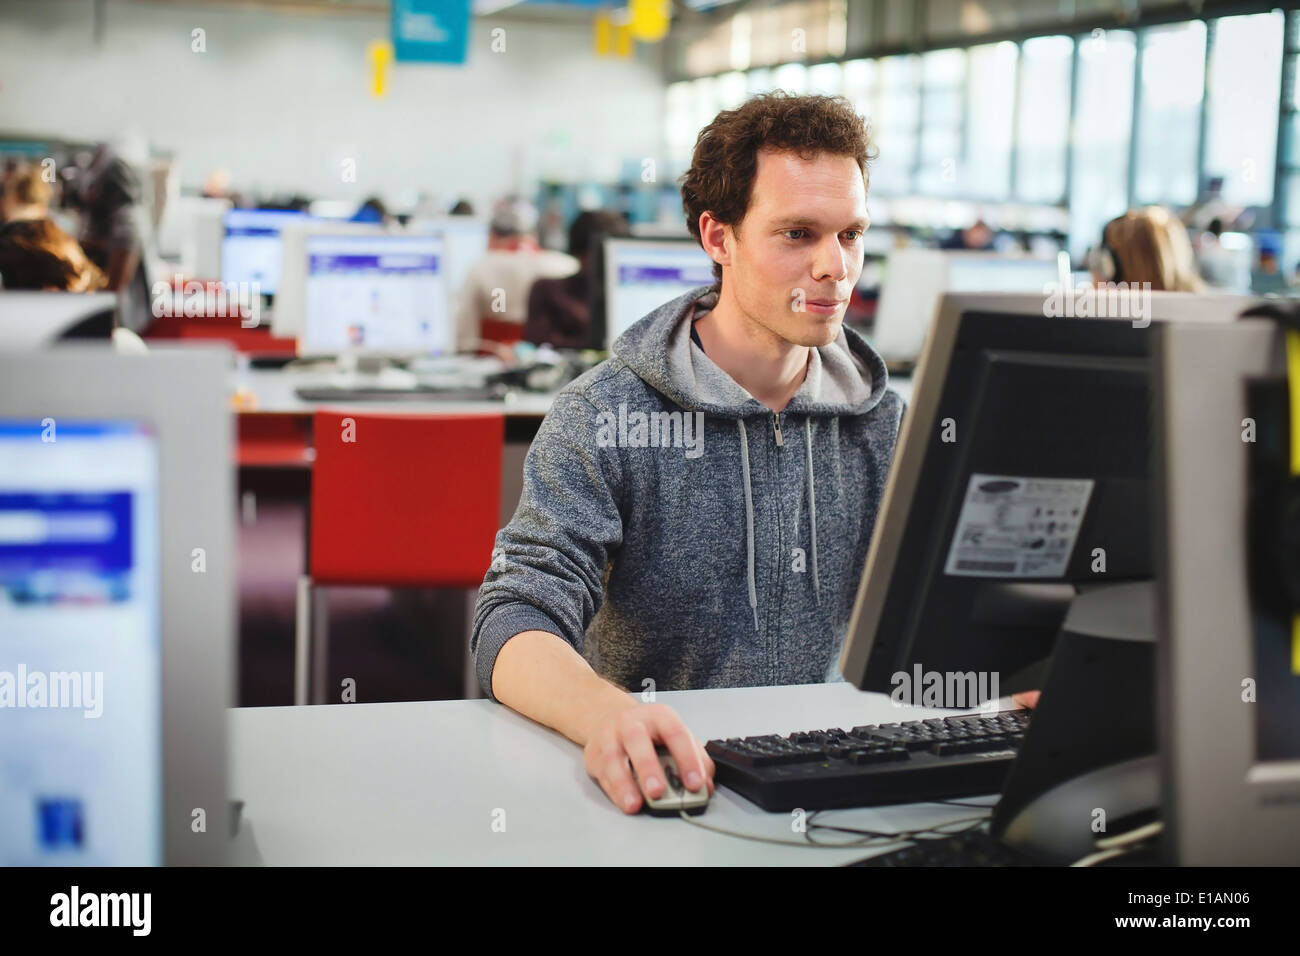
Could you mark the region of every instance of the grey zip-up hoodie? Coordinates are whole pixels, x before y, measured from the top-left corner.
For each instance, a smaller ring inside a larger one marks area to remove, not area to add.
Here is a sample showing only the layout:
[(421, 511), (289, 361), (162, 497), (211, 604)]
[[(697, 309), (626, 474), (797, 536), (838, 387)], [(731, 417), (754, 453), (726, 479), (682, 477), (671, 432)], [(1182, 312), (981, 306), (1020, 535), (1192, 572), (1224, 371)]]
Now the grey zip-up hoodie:
[(499, 532), (474, 614), (471, 648), (481, 686), (489, 697), (496, 654), (513, 635), (535, 628), (559, 635), (585, 656), (599, 674), (631, 691), (789, 684), (842, 680), (836, 668), (892, 457), (904, 404), (888, 386), (884, 362), (862, 337), (846, 327), (832, 345), (812, 350), (805, 381), (785, 410), (776, 415), (729, 377), (690, 340), (692, 319), (716, 305), (717, 291), (704, 286), (671, 300), (636, 323), (614, 343), (611, 358), (574, 380), (558, 396), (526, 456), (522, 498), (510, 524)]

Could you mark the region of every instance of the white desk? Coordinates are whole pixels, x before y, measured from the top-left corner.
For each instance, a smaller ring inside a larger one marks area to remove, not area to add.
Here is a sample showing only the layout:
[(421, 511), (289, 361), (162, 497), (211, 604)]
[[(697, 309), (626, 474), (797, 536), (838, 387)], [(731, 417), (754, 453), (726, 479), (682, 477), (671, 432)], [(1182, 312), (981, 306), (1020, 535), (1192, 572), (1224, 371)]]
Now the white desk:
[[(511, 392), (500, 402), (439, 400), (426, 402), (404, 401), (394, 402), (337, 400), (328, 402), (305, 401), (294, 394), (297, 388), (330, 384), (329, 373), (264, 369), (250, 369), (242, 380), (255, 397), (255, 403), (245, 414), (269, 413), (309, 415), (321, 408), (355, 407), (360, 410), (379, 413), (444, 414), (448, 415), (498, 413), (512, 416), (541, 418), (549, 411), (557, 393), (537, 393)], [(911, 402), (912, 376), (890, 376), (889, 385), (907, 402)]]
[(255, 397), (254, 404), (244, 414), (268, 413), (310, 415), (320, 409), (346, 408), (375, 413), (464, 415), (469, 414), (501, 414), (512, 416), (541, 418), (549, 411), (556, 393), (534, 393), (512, 392), (502, 401), (460, 401), (444, 400), (383, 402), (385, 401), (339, 399), (326, 402), (303, 400), (294, 393), (297, 388), (332, 384), (333, 377), (330, 372), (310, 371), (290, 371), (271, 369), (251, 369), (240, 377), (231, 378), (233, 383), (241, 382)]
[[(822, 849), (772, 845), (709, 832), (677, 818), (629, 817), (618, 810), (584, 771), (581, 750), (565, 738), (489, 700), (236, 709), (231, 711), (231, 796), (245, 801), (235, 862), (277, 865), (837, 865), (865, 857), (882, 849)], [(660, 693), (657, 701), (675, 708), (699, 740), (944, 716), (955, 712), (896, 707), (885, 694), (863, 694), (847, 683)], [(891, 831), (978, 816), (979, 810), (928, 803), (902, 806), (826, 811), (818, 820)], [(792, 831), (790, 814), (768, 813), (720, 786), (700, 822), (780, 839), (803, 840)], [(493, 813), (505, 810), (505, 832), (493, 832)]]

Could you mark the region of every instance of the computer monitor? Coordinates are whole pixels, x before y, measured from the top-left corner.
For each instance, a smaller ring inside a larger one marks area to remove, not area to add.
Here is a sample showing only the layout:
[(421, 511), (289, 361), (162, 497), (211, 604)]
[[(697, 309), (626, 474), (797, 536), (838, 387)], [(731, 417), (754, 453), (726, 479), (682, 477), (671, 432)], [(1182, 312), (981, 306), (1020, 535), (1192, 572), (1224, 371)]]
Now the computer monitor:
[(905, 248), (892, 250), (887, 259), (871, 339), (873, 345), (887, 362), (904, 366), (915, 361), (920, 354), (940, 298), (946, 292), (1035, 292), (1041, 295), (1047, 285), (1058, 281), (1058, 267), (1056, 258), (1013, 257), (991, 252), (951, 251), (921, 248)]
[(694, 240), (653, 240), (633, 238), (607, 238), (604, 243), (606, 295), (605, 345), (608, 349), (631, 325), (658, 307), (688, 291), (714, 283), (713, 261)]
[(488, 220), (467, 216), (449, 216), (444, 218), (415, 220), (408, 227), (411, 233), (431, 233), (441, 236), (443, 241), (445, 286), (448, 292), (450, 315), (456, 315), (463, 286), (469, 270), (488, 251), (489, 225)]
[(845, 677), (864, 690), (890, 692), (899, 673), (978, 674), (997, 675), (1001, 695), (1035, 688), (1071, 601), (1080, 590), (1153, 577), (1148, 407), (1151, 321), (1229, 321), (1251, 302), (1246, 297), (1152, 293), (1143, 318), (1047, 318), (1044, 295), (945, 295), (915, 380), (874, 530), (839, 668)]
[(114, 293), (80, 293), (45, 291), (5, 291), (0, 294), (0, 350), (40, 348), (56, 343), (82, 339), (109, 341), (115, 322), (117, 299)]
[(286, 223), (281, 230), (282, 254), (281, 276), (278, 290), (275, 296), (275, 306), (270, 315), (271, 333), (274, 337), (296, 339), (302, 334), (305, 318), (308, 266), (307, 237), (350, 235), (376, 236), (387, 234), (385, 227), (373, 223), (327, 222), (300, 217), (297, 222)]
[(159, 255), (169, 260), (179, 259), (185, 274), (200, 279), (217, 279), (221, 273), (221, 248), (225, 231), (225, 216), (231, 207), (230, 200), (190, 195), (177, 197), (176, 201), (167, 203), (157, 234), (157, 250)]
[(1283, 522), (1293, 431), (1281, 332), (1271, 320), (1251, 318), (1226, 326), (1173, 325), (1157, 329), (1154, 390), (1156, 435), (1158, 607), (1158, 737), (1164, 796), (1164, 837), (1174, 862), (1190, 866), (1293, 865), (1300, 857), (1300, 639), (1295, 636), (1283, 567), (1271, 538)]
[(230, 706), (234, 650), (232, 421), (227, 402), (228, 356), (217, 350), (155, 351), (130, 357), (87, 345), (49, 351), (0, 352), (0, 380), (6, 383), (0, 418), (0, 678), (0, 863), (22, 865), (216, 864), (225, 861), (229, 835), (225, 759), (225, 708)]
[(221, 279), (225, 282), (255, 284), (261, 295), (273, 295), (278, 291), (283, 257), (281, 230), (287, 223), (302, 222), (306, 217), (304, 213), (284, 210), (260, 210), (232, 209), (227, 212), (224, 219), (225, 233), (222, 245)]
[(443, 269), (443, 241), (441, 235), (389, 234), (376, 236), (360, 235), (313, 236), (306, 239), (307, 267), (304, 325), (298, 341), (299, 355), (361, 354), (401, 356), (445, 354), (454, 350), (454, 336), (448, 310)]

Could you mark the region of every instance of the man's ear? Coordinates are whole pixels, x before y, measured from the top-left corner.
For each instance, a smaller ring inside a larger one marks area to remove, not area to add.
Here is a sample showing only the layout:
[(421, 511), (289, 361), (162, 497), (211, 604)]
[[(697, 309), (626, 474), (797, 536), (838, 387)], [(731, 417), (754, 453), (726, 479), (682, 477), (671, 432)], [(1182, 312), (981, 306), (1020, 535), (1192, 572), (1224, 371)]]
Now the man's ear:
[(729, 265), (729, 257), (725, 244), (729, 227), (715, 219), (709, 211), (701, 214), (699, 226), (701, 238), (701, 243), (706, 253), (717, 263), (721, 265)]

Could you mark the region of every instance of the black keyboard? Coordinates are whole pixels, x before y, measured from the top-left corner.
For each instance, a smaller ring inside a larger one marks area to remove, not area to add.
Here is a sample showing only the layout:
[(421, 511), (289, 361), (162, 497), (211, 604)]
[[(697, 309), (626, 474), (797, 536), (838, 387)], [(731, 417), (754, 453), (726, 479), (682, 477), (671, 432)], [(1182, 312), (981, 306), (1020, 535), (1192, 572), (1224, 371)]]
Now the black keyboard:
[(715, 782), (737, 792), (769, 812), (909, 803), (998, 793), (1028, 727), (1032, 710), (1021, 709), (994, 713), (858, 726), (847, 731), (838, 728), (773, 735), (708, 741), (706, 749), (716, 765)]
[(984, 829), (980, 828), (950, 835), (921, 839), (906, 847), (855, 862), (850, 866), (873, 867), (889, 867), (1028, 866), (1037, 865), (1031, 858), (1004, 845)]

